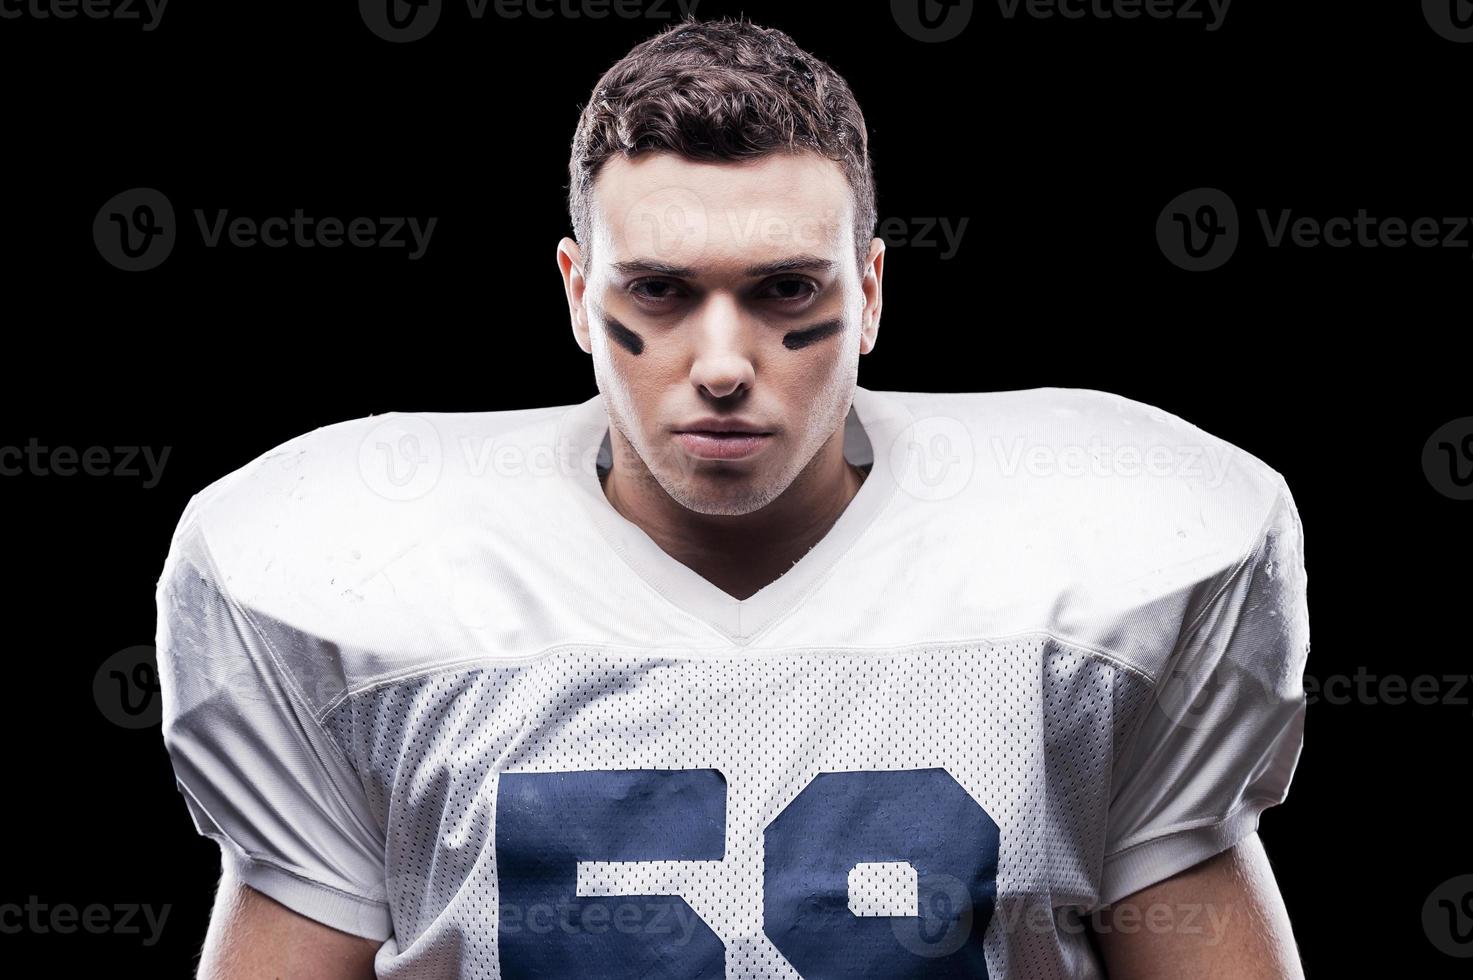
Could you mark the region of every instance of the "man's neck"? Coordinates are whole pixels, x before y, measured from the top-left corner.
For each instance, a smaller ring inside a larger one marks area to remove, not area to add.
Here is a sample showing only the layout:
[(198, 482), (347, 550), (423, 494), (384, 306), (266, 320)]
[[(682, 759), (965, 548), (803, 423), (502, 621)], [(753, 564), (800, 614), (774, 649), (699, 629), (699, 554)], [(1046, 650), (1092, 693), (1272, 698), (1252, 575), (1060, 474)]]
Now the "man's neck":
[(689, 510), (669, 496), (615, 429), (610, 432), (614, 463), (603, 479), (604, 494), (619, 513), (646, 532), (661, 549), (723, 591), (738, 599), (746, 599), (783, 574), (825, 536), (856, 494), (866, 474), (847, 462), (843, 454), (842, 427), (815, 455), (811, 462), (779, 497), (757, 511), (740, 516), (708, 515)]

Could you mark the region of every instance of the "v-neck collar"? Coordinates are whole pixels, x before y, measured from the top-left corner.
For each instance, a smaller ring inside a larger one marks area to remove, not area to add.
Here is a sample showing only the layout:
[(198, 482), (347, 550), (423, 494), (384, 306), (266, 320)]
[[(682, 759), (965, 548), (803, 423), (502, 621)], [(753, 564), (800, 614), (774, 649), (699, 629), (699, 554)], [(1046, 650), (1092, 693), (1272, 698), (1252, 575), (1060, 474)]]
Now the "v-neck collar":
[(899, 484), (893, 473), (892, 453), (905, 450), (896, 442), (911, 422), (909, 411), (896, 400), (857, 386), (844, 430), (844, 454), (851, 463), (871, 466), (868, 476), (828, 532), (785, 573), (746, 599), (737, 599), (661, 549), (645, 531), (618, 512), (605, 496), (594, 461), (608, 459), (608, 417), (601, 393), (569, 409), (559, 421), (558, 458), (571, 461), (571, 479), (576, 497), (610, 546), (635, 573), (670, 602), (737, 644), (746, 644), (798, 604), (848, 550), (894, 496)]

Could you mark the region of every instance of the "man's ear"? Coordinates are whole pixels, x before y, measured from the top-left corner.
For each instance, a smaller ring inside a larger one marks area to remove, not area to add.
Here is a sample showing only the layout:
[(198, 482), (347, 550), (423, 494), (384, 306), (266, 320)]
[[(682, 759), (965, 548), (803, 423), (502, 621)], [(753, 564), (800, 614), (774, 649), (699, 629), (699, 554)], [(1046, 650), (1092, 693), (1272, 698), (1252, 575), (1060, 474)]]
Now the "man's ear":
[(884, 241), (877, 237), (872, 240), (869, 255), (867, 259), (861, 286), (865, 301), (862, 322), (860, 353), (866, 354), (873, 350), (877, 341), (883, 298), (882, 287), (885, 247)]
[(586, 353), (592, 353), (585, 297), (587, 283), (583, 268), (581, 250), (575, 240), (565, 237), (558, 243), (557, 260), (564, 283), (569, 309), (571, 325), (576, 343)]

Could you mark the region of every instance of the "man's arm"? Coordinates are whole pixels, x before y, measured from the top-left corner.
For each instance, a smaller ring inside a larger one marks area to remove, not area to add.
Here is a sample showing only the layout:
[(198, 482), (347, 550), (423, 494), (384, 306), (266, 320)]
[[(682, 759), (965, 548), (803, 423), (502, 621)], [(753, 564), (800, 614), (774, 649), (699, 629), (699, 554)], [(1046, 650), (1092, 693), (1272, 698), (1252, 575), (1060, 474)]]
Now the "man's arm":
[(1301, 980), (1304, 976), (1287, 911), (1260, 839), (1256, 833), (1218, 855), (1099, 910), (1090, 918), (1110, 979), (1119, 980)]
[(198, 980), (374, 980), (374, 955), (382, 943), (344, 933), (302, 916), (244, 884), (228, 868), (222, 876), (198, 972)]
[[(178, 788), (196, 831), (217, 843), (223, 872), (198, 976), (208, 980), (368, 980), (377, 948), (393, 933), (385, 883), (383, 834), (346, 749), (323, 727), (318, 680), (340, 668), (332, 641), (300, 632), (277, 617), (243, 603), (224, 586), (231, 576), (221, 569), (199, 523), (207, 495), (193, 496), (177, 528), (156, 590), (158, 679), (162, 708), (161, 730)], [(278, 651), (295, 651), (315, 663), (294, 662), (308, 672), (297, 677)], [(327, 650), (319, 664), (306, 653)]]

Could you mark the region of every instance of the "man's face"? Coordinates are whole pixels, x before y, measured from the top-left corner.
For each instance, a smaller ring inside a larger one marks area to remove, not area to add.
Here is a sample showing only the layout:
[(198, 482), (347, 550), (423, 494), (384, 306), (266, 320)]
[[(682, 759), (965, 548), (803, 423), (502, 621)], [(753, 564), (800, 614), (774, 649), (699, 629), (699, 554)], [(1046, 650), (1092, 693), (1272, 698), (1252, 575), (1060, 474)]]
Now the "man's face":
[[(876, 238), (862, 278), (853, 254), (853, 203), (840, 166), (815, 153), (775, 154), (742, 163), (701, 163), (662, 153), (609, 160), (595, 181), (593, 268), (581, 267), (578, 246), (565, 238), (559, 249), (578, 342), (593, 358), (596, 380), (615, 426), (665, 493), (685, 507), (703, 514), (739, 515), (758, 510), (779, 496), (798, 478), (830, 437), (840, 438), (857, 379), (858, 355), (872, 349), (878, 328), (883, 244)], [(746, 434), (716, 430), (739, 426)]]

